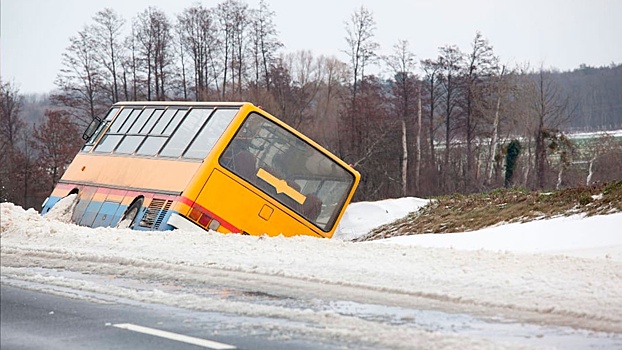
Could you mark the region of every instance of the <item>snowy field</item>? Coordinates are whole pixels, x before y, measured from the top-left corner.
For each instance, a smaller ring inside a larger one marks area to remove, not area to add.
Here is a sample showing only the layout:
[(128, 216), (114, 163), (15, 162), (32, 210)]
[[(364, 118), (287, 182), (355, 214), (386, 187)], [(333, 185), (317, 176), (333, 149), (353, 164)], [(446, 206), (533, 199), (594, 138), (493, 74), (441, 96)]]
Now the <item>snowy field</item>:
[[(418, 330), (400, 325), (383, 324), (326, 311), (294, 310), (276, 306), (227, 303), (203, 296), (174, 293), (165, 290), (139, 291), (111, 284), (106, 285), (72, 277), (47, 276), (37, 272), (37, 267), (113, 276), (122, 275), (148, 279), (197, 280), (207, 279), (239, 284), (272, 293), (292, 294), (301, 297), (321, 297), (412, 308), (425, 308), (490, 317), (498, 317), (533, 323), (577, 328), (611, 335), (622, 346), (622, 213), (591, 217), (571, 216), (518, 224), (507, 224), (472, 232), (438, 235), (418, 235), (398, 237), (373, 242), (351, 243), (351, 239), (366, 233), (373, 228), (404, 216), (427, 202), (417, 198), (402, 198), (392, 200), (356, 203), (349, 207), (333, 240), (305, 237), (275, 238), (176, 231), (150, 233), (106, 228), (90, 229), (63, 222), (62, 210), (42, 218), (35, 210), (26, 210), (9, 203), (1, 203), (1, 243), (3, 284), (21, 280), (200, 310), (204, 309), (309, 322), (325, 326), (322, 337), (363, 339), (372, 335), (377, 346), (389, 348), (412, 348), (415, 343), (420, 348), (522, 348), (515, 344), (461, 334)], [(304, 332), (321, 332), (318, 327)]]
[(602, 136), (607, 135), (617, 138), (622, 136), (622, 130), (612, 130), (610, 131), (585, 132), (579, 133), (569, 134), (569, 137), (573, 139), (581, 139), (598, 137)]

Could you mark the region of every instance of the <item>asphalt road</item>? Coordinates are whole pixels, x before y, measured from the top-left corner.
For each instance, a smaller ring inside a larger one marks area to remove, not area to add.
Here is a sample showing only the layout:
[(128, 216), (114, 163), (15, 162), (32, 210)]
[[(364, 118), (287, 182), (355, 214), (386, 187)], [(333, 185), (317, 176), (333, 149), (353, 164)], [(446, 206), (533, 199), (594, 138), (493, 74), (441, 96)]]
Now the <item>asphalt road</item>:
[[(332, 330), (331, 320), (347, 318), (347, 324), (336, 324), (337, 330), (349, 330), (372, 321), (379, 326), (394, 325), (436, 333), (488, 339), (530, 347), (547, 346), (565, 349), (622, 349), (622, 337), (618, 334), (603, 333), (552, 325), (524, 323), (502, 318), (484, 318), (473, 315), (419, 307), (392, 305), (401, 296), (382, 291), (362, 290), (346, 286), (335, 286), (283, 277), (267, 276), (205, 268), (190, 276), (167, 275), (161, 270), (149, 271), (141, 267), (98, 266), (98, 273), (67, 271), (64, 260), (55, 268), (27, 267), (3, 267), (0, 283), (0, 350), (19, 349), (247, 349), (365, 349), (392, 348), (374, 338), (383, 334), (370, 332), (368, 337)], [(405, 349), (416, 343), (400, 342), (398, 347)], [(324, 313), (338, 317), (316, 318)], [(136, 275), (131, 274), (132, 269), (139, 270)], [(92, 271), (92, 264), (84, 268)], [(2, 263), (8, 262), (5, 254)]]
[(0, 285), (0, 312), (1, 319), (0, 346), (1, 350), (22, 349), (94, 349), (146, 349), (150, 350), (169, 349), (323, 349), (339, 348), (337, 344), (314, 344), (305, 340), (282, 339), (271, 339), (270, 334), (244, 334), (236, 330), (236, 324), (254, 321), (250, 319), (216, 313), (196, 312), (163, 306), (137, 303), (133, 305), (113, 303), (92, 302), (2, 285)]

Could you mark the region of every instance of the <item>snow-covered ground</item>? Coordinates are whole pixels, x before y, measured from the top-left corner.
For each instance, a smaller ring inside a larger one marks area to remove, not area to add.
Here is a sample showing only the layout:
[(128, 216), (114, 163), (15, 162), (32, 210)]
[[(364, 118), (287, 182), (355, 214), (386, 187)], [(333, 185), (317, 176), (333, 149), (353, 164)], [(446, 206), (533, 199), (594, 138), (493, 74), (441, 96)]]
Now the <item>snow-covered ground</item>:
[(611, 130), (609, 131), (604, 131), (588, 132), (574, 133), (567, 135), (571, 138), (573, 139), (577, 139), (592, 138), (607, 135), (614, 137), (622, 137), (622, 130)]
[[(568, 326), (595, 331), (622, 334), (622, 213), (585, 218), (580, 216), (564, 217), (527, 223), (502, 225), (474, 232), (437, 235), (418, 235), (397, 237), (375, 242), (352, 243), (350, 240), (425, 205), (426, 201), (412, 197), (376, 202), (353, 203), (349, 208), (333, 240), (308, 237), (274, 238), (177, 231), (167, 232), (141, 232), (108, 228), (89, 229), (62, 222), (60, 215), (41, 217), (35, 210), (25, 210), (7, 202), (0, 206), (2, 267), (3, 280), (23, 280), (46, 283), (193, 308), (218, 307), (219, 303), (195, 297), (175, 298), (161, 291), (138, 293), (112, 286), (105, 288), (87, 281), (38, 275), (34, 269), (24, 273), (23, 266), (37, 266), (103, 274), (124, 274), (194, 279), (213, 278), (233, 278), (259, 280), (256, 287), (277, 290), (283, 293), (312, 294), (314, 288), (327, 297), (348, 294), (352, 300), (407, 307), (430, 307), (444, 310), (516, 319), (522, 321)], [(298, 320), (311, 318), (344, 337), (362, 337), (371, 332), (378, 343), (390, 348), (409, 348), (408, 344), (430, 345), (437, 348), (499, 348), (506, 347), (485, 339), (419, 330), (397, 325), (383, 325), (337, 314), (307, 310), (297, 312), (264, 306), (251, 306), (245, 304), (221, 306), (229, 312), (290, 318)]]
[(418, 210), (419, 208), (428, 204), (429, 200), (410, 197), (373, 202), (360, 202), (351, 204), (347, 209), (333, 238), (341, 240), (352, 240), (365, 234), (377, 227), (394, 221), (404, 217), (411, 212)]

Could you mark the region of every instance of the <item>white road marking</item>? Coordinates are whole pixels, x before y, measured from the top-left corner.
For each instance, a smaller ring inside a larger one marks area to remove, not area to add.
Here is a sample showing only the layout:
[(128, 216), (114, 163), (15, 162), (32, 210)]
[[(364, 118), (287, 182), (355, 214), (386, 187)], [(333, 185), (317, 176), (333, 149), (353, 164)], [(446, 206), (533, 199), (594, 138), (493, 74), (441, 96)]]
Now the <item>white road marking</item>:
[(115, 324), (112, 326), (119, 328), (142, 333), (187, 343), (204, 347), (211, 349), (221, 350), (236, 349), (236, 346), (221, 343), (204, 339), (192, 337), (188, 336), (161, 330), (160, 330), (127, 323), (123, 324)]

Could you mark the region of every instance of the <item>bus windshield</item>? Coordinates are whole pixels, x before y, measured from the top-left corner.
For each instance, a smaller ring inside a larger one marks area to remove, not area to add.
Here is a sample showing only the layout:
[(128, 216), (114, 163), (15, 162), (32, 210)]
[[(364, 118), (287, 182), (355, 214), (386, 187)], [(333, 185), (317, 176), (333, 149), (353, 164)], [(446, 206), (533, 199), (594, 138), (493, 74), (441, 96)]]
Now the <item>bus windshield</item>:
[(251, 113), (220, 157), (220, 164), (238, 176), (249, 182), (279, 202), (307, 219), (325, 232), (331, 230), (347, 196), (355, 181), (354, 176), (335, 161), (324, 154), (283, 127), (256, 113)]

